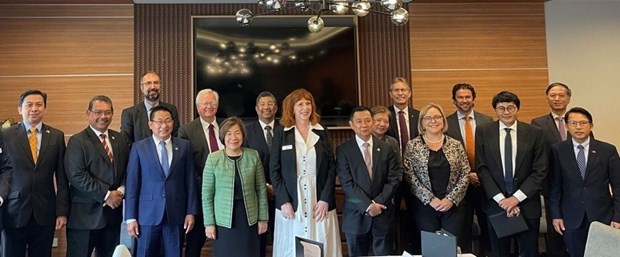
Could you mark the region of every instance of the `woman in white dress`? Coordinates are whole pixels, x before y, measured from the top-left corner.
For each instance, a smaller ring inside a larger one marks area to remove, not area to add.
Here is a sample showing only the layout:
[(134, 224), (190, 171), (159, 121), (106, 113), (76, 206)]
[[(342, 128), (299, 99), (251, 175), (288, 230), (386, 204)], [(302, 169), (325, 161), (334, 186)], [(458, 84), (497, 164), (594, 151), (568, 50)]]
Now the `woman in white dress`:
[(312, 95), (304, 89), (297, 89), (289, 94), (283, 101), (282, 116), (280, 122), (282, 126), (276, 129), (272, 145), (270, 164), (270, 174), (276, 197), (275, 201), (276, 205), (273, 251), (273, 257), (288, 257), (295, 256), (295, 236), (323, 243), (325, 257), (341, 257), (342, 253), (335, 201), (335, 187), (336, 169), (332, 147), (329, 139), (327, 130), (319, 124), (320, 117), (316, 112), (316, 106)]

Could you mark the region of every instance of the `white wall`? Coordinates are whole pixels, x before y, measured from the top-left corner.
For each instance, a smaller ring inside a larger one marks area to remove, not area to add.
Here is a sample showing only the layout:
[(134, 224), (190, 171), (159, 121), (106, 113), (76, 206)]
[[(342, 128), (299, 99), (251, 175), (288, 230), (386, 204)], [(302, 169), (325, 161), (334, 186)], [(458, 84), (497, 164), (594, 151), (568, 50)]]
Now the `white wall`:
[(592, 113), (596, 138), (613, 144), (620, 148), (620, 0), (580, 0), (553, 0), (545, 3), (546, 28), (548, 59), (549, 81), (566, 83), (573, 91), (570, 107), (583, 107)]

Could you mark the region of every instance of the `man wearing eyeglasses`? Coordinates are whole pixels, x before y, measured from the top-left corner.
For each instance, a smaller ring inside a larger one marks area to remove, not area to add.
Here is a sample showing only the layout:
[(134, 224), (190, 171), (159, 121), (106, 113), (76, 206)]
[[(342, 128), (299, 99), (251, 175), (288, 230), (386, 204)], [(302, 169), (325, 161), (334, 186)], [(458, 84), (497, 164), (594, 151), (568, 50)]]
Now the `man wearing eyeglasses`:
[(595, 139), (590, 135), (594, 126), (592, 116), (588, 111), (582, 108), (576, 107), (569, 110), (564, 116), (568, 130), (572, 138), (556, 144), (552, 146), (551, 182), (550, 203), (553, 227), (564, 239), (570, 256), (580, 257), (584, 256), (585, 246), (590, 222), (597, 221), (607, 224), (620, 230), (620, 159), (616, 148), (612, 145)]
[(269, 162), (271, 145), (275, 128), (281, 126), (275, 121), (275, 117), (278, 107), (275, 96), (271, 93), (267, 91), (263, 91), (257, 96), (255, 109), (258, 117), (256, 121), (249, 123), (246, 128), (248, 136), (245, 138), (247, 147), (257, 150), (265, 172), (269, 201), (269, 228), (268, 232), (261, 235), (261, 256), (265, 257), (265, 250), (268, 237), (272, 238), (273, 235), (275, 207), (274, 202), (274, 193), (269, 174)]
[(515, 237), (519, 245), (519, 256), (526, 257), (538, 257), (538, 236), (541, 214), (540, 187), (547, 174), (548, 151), (545, 146), (540, 128), (521, 122), (517, 120), (520, 107), (520, 100), (516, 94), (503, 90), (492, 98), (492, 105), (496, 112), (498, 121), (480, 126), (476, 129), (476, 165), (478, 174), (488, 202), (486, 212), (489, 216), (500, 213), (509, 216), (522, 215), (527, 225), (528, 229), (522, 232), (499, 239), (491, 222), (489, 228), (492, 250), (492, 256), (498, 257), (510, 256), (511, 239)]
[(116, 246), (120, 243), (120, 227), (123, 217), (122, 206), (125, 189), (124, 180), (128, 160), (130, 143), (124, 134), (108, 129), (114, 114), (112, 102), (107, 96), (100, 95), (95, 97), (90, 101), (86, 115), (89, 125), (86, 129), (72, 136), (68, 141), (65, 156), (65, 169), (69, 184), (71, 203), (67, 226), (67, 257), (78, 257), (91, 256), (94, 248), (98, 256), (111, 257)]
[[(223, 120), (216, 117), (219, 104), (219, 94), (215, 91), (211, 89), (204, 89), (197, 93), (195, 101), (196, 107), (199, 117), (179, 128), (178, 136), (189, 141), (192, 149), (195, 171), (198, 195), (199, 201), (202, 195), (201, 191), (202, 187), (202, 176), (207, 157), (212, 152), (223, 149), (223, 145), (219, 139), (219, 125)], [(198, 204), (199, 211), (195, 218), (195, 228), (186, 237), (186, 243), (185, 257), (199, 257), (201, 254), (201, 250), (206, 241), (205, 229), (203, 219), (202, 205)]]
[[(551, 112), (545, 115), (532, 119), (531, 124), (537, 126), (542, 130), (546, 145), (550, 151), (552, 145), (565, 140), (570, 137), (566, 129), (564, 117), (571, 99), (571, 91), (569, 87), (562, 83), (557, 82), (549, 85), (545, 92), (547, 102), (550, 108)], [(564, 242), (561, 235), (556, 232), (551, 226), (552, 222), (549, 205), (549, 193), (551, 182), (550, 176), (542, 183), (541, 192), (544, 196), (547, 227), (547, 233), (545, 234), (547, 255), (549, 257), (565, 257), (569, 256)], [(550, 161), (553, 156), (549, 154)]]
[(148, 125), (148, 118), (152, 108), (160, 105), (165, 107), (171, 111), (174, 124), (172, 135), (176, 137), (180, 124), (177, 109), (175, 105), (161, 101), (161, 95), (160, 90), (162, 85), (159, 74), (153, 71), (148, 71), (141, 77), (139, 87), (144, 96), (144, 101), (140, 102), (132, 107), (127, 108), (122, 111), (121, 122), (121, 132), (127, 136), (131, 142), (136, 142), (150, 136), (151, 132)]

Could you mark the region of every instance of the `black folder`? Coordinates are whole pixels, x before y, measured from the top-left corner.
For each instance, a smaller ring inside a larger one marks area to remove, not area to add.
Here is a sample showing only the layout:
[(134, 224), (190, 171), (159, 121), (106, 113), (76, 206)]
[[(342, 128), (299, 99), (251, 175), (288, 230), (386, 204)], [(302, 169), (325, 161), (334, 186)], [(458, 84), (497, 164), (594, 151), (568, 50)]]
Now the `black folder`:
[(308, 239), (295, 236), (295, 247), (296, 257), (324, 257), (324, 247), (323, 243)]
[(421, 231), (422, 256), (427, 257), (457, 257), (457, 252), (456, 237), (452, 235), (444, 230), (439, 230), (441, 231), (433, 232)]
[(528, 227), (522, 215), (516, 216), (508, 217), (505, 211), (502, 212), (498, 213), (489, 216), (489, 219), (493, 227), (498, 238), (503, 238), (509, 236), (528, 230)]

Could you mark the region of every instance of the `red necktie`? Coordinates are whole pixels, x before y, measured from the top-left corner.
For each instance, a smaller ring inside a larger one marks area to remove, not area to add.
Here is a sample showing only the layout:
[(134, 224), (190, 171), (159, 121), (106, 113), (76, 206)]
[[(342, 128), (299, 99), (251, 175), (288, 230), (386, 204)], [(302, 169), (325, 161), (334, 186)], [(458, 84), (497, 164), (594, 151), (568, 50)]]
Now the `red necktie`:
[(103, 147), (109, 158), (112, 163), (113, 161), (113, 154), (109, 147), (108, 146), (106, 140), (106, 135), (104, 134), (100, 134), (101, 142)]
[(208, 128), (209, 134), (209, 143), (211, 152), (215, 152), (215, 151), (219, 150), (218, 144), (217, 141), (214, 130), (214, 127), (211, 123)]
[(404, 113), (403, 111), (399, 111), (399, 129), (400, 133), (401, 147), (402, 152), (404, 153), (408, 140), (409, 142), (409, 137), (405, 118)]

